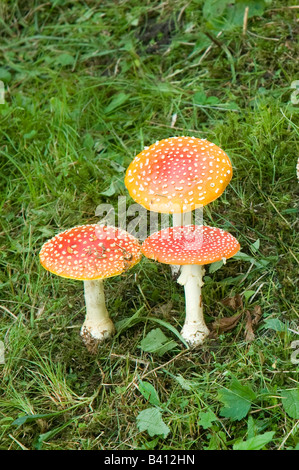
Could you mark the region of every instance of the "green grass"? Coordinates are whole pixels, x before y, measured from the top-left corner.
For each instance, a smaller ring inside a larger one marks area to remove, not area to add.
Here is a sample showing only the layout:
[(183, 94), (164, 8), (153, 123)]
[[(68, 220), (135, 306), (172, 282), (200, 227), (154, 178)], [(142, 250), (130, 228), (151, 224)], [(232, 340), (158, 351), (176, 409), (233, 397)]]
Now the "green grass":
[[(209, 22), (206, 1), (137, 2), (131, 1), (81, 1), (53, 0), (49, 2), (3, 1), (0, 7), (0, 78), (5, 84), (5, 103), (0, 105), (0, 172), (1, 209), (0, 338), (5, 347), (5, 363), (0, 365), (0, 449), (90, 450), (181, 449), (233, 449), (244, 441), (266, 434), (265, 449), (298, 449), (298, 366), (292, 359), (292, 342), (298, 340), (298, 184), (295, 171), (298, 155), (299, 104), (292, 103), (292, 82), (298, 79), (297, 12), (292, 1), (265, 3), (261, 12), (248, 20), (246, 35), (242, 35), (242, 22), (230, 27)], [(234, 168), (233, 180), (222, 196), (205, 208), (205, 223), (229, 230), (240, 242), (244, 256), (233, 258), (214, 273), (207, 268), (203, 294), (206, 319), (209, 326), (217, 319), (242, 314), (235, 328), (212, 336), (200, 350), (187, 350), (172, 330), (180, 331), (184, 318), (184, 292), (171, 277), (168, 267), (144, 259), (127, 274), (105, 281), (108, 308), (119, 330), (116, 337), (99, 348), (96, 355), (89, 354), (78, 335), (85, 315), (82, 283), (56, 277), (42, 269), (37, 258), (42, 244), (53, 235), (74, 225), (97, 222), (96, 207), (103, 202), (117, 207), (118, 195), (129, 197), (123, 182), (125, 170), (134, 156), (146, 145), (173, 135), (192, 135), (215, 142), (229, 154)], [(143, 339), (158, 327), (172, 343), (165, 353), (145, 351)], [(154, 408), (167, 428), (151, 435), (140, 427), (141, 412)], [(233, 420), (234, 404), (225, 411), (225, 390), (232, 394), (236, 380), (241, 389), (240, 414)], [(262, 309), (253, 342), (245, 339), (246, 312)], [(238, 295), (242, 297), (242, 305), (236, 311), (221, 303), (224, 299)], [(145, 394), (151, 384), (155, 400)], [(173, 114), (178, 116), (171, 128)], [(282, 398), (291, 391), (289, 400)]]

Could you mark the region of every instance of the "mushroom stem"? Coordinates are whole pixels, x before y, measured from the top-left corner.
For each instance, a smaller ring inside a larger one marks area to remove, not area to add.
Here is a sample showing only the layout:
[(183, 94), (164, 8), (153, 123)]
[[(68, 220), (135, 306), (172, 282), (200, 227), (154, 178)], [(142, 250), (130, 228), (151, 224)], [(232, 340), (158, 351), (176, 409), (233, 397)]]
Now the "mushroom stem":
[(86, 307), (86, 317), (81, 329), (81, 335), (84, 341), (87, 345), (93, 342), (98, 343), (113, 335), (115, 331), (113, 323), (109, 316), (105, 303), (105, 297), (103, 285), (103, 280), (100, 279), (96, 280), (84, 280), (84, 292)]
[[(187, 225), (192, 223), (192, 211), (184, 213), (180, 212), (178, 213), (173, 213), (172, 222), (173, 227)], [(181, 266), (179, 265), (171, 265), (171, 272), (173, 277), (176, 278), (176, 277), (179, 273)]]
[(202, 299), (201, 292), (201, 288), (203, 285), (203, 276), (205, 271), (203, 265), (183, 265), (181, 268), (181, 273), (177, 281), (180, 284), (184, 286), (185, 295), (186, 313), (185, 321), (181, 333), (182, 336), (191, 347), (195, 347), (201, 345), (205, 339), (209, 335), (209, 331), (204, 321)]

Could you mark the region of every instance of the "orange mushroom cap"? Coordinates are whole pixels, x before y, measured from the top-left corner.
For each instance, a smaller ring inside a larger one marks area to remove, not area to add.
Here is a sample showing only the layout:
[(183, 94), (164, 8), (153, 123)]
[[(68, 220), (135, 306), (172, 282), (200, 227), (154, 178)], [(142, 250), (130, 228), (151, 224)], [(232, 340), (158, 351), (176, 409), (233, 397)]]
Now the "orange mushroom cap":
[(65, 231), (57, 235), (45, 243), (42, 247), (39, 255), (42, 266), (49, 271), (62, 277), (80, 280), (90, 280), (107, 278), (120, 274), (129, 269), (139, 262), (141, 258), (140, 244), (136, 238), (124, 230), (109, 226), (94, 224), (89, 225), (78, 226)]
[(191, 211), (199, 206), (203, 206), (215, 200), (222, 194), (232, 177), (232, 165), (226, 153), (216, 145), (206, 140), (192, 137), (171, 137), (155, 143), (137, 155), (128, 167), (125, 178), (125, 184), (132, 198), (147, 209), (155, 212), (166, 213), (178, 213)]
[(144, 241), (141, 247), (142, 253), (148, 258), (153, 259), (161, 263), (179, 265), (186, 265), (193, 264), (204, 265), (232, 257), (240, 250), (240, 245), (236, 238), (228, 232), (218, 228), (207, 226), (187, 225), (167, 228), (152, 234)]

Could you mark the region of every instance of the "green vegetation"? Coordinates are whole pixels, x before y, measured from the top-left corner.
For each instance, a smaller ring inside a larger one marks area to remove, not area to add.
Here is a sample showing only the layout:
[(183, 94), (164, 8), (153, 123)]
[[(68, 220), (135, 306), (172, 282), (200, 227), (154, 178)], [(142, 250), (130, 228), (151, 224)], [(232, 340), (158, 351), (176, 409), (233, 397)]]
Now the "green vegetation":
[[(150, 1), (120, 0), (51, 0), (47, 2), (3, 0), (0, 7), (0, 78), (5, 88), (5, 103), (0, 105), (0, 178), (1, 203), (0, 339), (4, 344), (4, 359), (0, 365), (0, 449), (90, 450), (174, 449), (298, 449), (299, 398), (298, 393), (298, 239), (298, 183), (295, 170), (299, 153), (298, 138), (299, 107), (295, 81), (298, 77), (298, 8), (293, 1), (232, 0)], [(177, 335), (184, 321), (184, 297), (182, 288), (171, 278), (169, 267), (144, 259), (128, 273), (105, 281), (108, 307), (119, 333), (92, 355), (84, 348), (79, 333), (85, 314), (82, 283), (53, 276), (39, 265), (38, 254), (43, 243), (55, 234), (74, 225), (97, 222), (96, 207), (105, 202), (117, 208), (118, 196), (128, 196), (123, 180), (127, 165), (144, 146), (173, 135), (192, 135), (212, 141), (229, 153), (234, 169), (233, 180), (222, 196), (205, 208), (205, 223), (228, 230), (241, 242), (241, 253), (222, 266), (207, 266), (203, 296), (206, 321), (213, 334), (201, 349), (189, 351)], [(248, 20), (243, 14), (249, 4)]]

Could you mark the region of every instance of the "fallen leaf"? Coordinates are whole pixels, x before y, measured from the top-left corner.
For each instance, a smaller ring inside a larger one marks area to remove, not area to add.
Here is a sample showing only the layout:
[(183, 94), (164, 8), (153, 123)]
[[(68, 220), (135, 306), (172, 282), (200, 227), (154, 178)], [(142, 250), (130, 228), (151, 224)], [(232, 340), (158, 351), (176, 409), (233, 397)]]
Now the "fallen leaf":
[(223, 305), (233, 310), (234, 311), (238, 310), (239, 308), (243, 308), (243, 302), (240, 294), (238, 294), (232, 297), (229, 297), (221, 301)]
[(260, 306), (259, 305), (255, 305), (252, 312), (253, 318), (252, 323), (255, 327), (258, 324), (262, 316), (262, 310)]
[(251, 342), (255, 339), (254, 328), (255, 327), (256, 327), (260, 320), (262, 316), (262, 310), (260, 306), (259, 305), (255, 305), (252, 311), (247, 310), (245, 313), (246, 317), (245, 334), (244, 332), (245, 340), (245, 341), (250, 342)]
[(248, 309), (245, 313), (246, 317), (245, 334), (244, 334), (246, 343), (247, 342), (251, 342), (255, 339), (255, 335), (253, 329), (253, 323), (250, 311)]
[(220, 333), (231, 330), (231, 329), (235, 328), (238, 322), (242, 315), (242, 312), (237, 314), (230, 317), (225, 317), (218, 319), (212, 323), (212, 330), (218, 333)]

